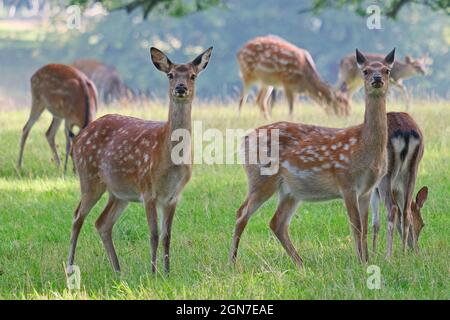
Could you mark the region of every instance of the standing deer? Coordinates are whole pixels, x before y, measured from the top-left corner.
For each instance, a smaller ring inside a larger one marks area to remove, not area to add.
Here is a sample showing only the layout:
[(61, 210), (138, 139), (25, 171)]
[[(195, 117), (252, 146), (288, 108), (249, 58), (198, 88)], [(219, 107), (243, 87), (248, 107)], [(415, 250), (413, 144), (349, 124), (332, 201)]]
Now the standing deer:
[[(415, 186), (416, 178), (419, 164), (423, 155), (424, 149), (423, 135), (419, 127), (410, 115), (406, 113), (391, 112), (387, 114), (388, 128), (388, 142), (387, 146), (388, 162), (387, 174), (383, 178), (377, 187), (373, 190), (371, 201), (373, 218), (372, 222), (373, 228), (373, 250), (376, 251), (376, 246), (377, 238), (380, 226), (380, 208), (379, 203), (381, 199), (384, 201), (388, 217), (387, 248), (387, 257), (392, 256), (392, 248), (394, 228), (395, 224), (403, 240), (403, 249), (406, 250), (407, 244), (411, 248), (418, 250), (418, 240), (421, 230), (424, 225), (420, 211), (426, 201), (428, 193), (428, 188), (424, 187), (417, 193), (415, 202), (412, 198)], [(398, 213), (400, 213), (400, 220), (397, 220)]]
[[(394, 62), (395, 48), (381, 61), (369, 62), (364, 55), (356, 50), (358, 64), (364, 75), (366, 96), (364, 121), (361, 125), (341, 129), (286, 122), (279, 122), (257, 128), (254, 133), (256, 137), (267, 132), (267, 153), (279, 163), (278, 173), (271, 175), (260, 175), (261, 165), (245, 162), (244, 167), (247, 174), (249, 188), (247, 198), (238, 210), (230, 257), (232, 262), (235, 262), (240, 238), (249, 219), (262, 204), (278, 191), (279, 201), (276, 211), (270, 223), (270, 227), (296, 265), (302, 268), (302, 260), (291, 242), (288, 230), (291, 219), (300, 201), (312, 202), (343, 198), (346, 206), (358, 256), (361, 261), (368, 261), (367, 238), (368, 207), (372, 190), (386, 173), (386, 151), (387, 139), (386, 96), (388, 91), (389, 73)], [(272, 130), (278, 130), (279, 155), (272, 155)], [(245, 158), (249, 158), (249, 135), (244, 139)]]
[(179, 197), (191, 174), (190, 140), (188, 138), (188, 161), (179, 164), (172, 161), (172, 148), (179, 143), (172, 140), (172, 132), (181, 129), (191, 132), (191, 108), (194, 97), (196, 76), (208, 65), (212, 47), (187, 64), (173, 64), (165, 54), (155, 48), (150, 48), (151, 58), (156, 68), (166, 74), (169, 80), (169, 116), (167, 122), (147, 121), (131, 117), (116, 115), (107, 115), (91, 123), (75, 140), (73, 151), (76, 167), (80, 178), (81, 200), (74, 214), (70, 249), (68, 260), (68, 272), (70, 273), (73, 263), (78, 236), (85, 218), (106, 190), (109, 194), (109, 201), (95, 224), (102, 240), (112, 266), (115, 271), (121, 270), (112, 239), (112, 228), (130, 201), (144, 203), (150, 233), (152, 273), (156, 271), (157, 248), (159, 240), (158, 234), (157, 207), (162, 213), (162, 240), (164, 248), (164, 270), (169, 273), (169, 252), (172, 222)]
[[(403, 82), (404, 80), (417, 75), (427, 75), (429, 67), (432, 63), (431, 59), (425, 56), (418, 59), (414, 59), (407, 55), (404, 62), (397, 60), (394, 64), (390, 77), (391, 84), (400, 89), (405, 99), (407, 109), (410, 109), (410, 98), (409, 93)], [(340, 62), (338, 83), (337, 87), (343, 91), (347, 91), (349, 98), (363, 85), (363, 80), (358, 69), (355, 56), (351, 54), (344, 57)], [(384, 56), (377, 54), (367, 54), (367, 58), (370, 60), (382, 60)]]
[(73, 62), (72, 66), (81, 71), (93, 81), (97, 88), (100, 99), (105, 105), (122, 99), (128, 99), (136, 97), (133, 90), (128, 87), (122, 80), (116, 68), (93, 59), (78, 59)]
[(323, 82), (318, 73), (313, 60), (308, 51), (301, 49), (290, 43), (276, 36), (267, 36), (263, 37), (258, 37), (248, 42), (244, 46), (238, 53), (237, 57), (240, 68), (241, 77), (243, 82), (243, 89), (239, 104), (239, 113), (248, 96), (248, 92), (254, 83), (259, 82), (261, 86), (261, 91), (258, 95), (258, 99), (257, 103), (265, 118), (269, 118), (268, 107), (268, 103), (273, 87), (283, 87), (288, 101), (289, 109), (289, 114), (292, 115), (295, 94), (302, 93), (306, 94), (319, 104), (330, 108), (337, 114), (341, 113), (341, 110), (347, 110), (348, 100), (346, 96), (343, 92), (334, 90), (331, 86)]
[(22, 167), (23, 150), (29, 133), (31, 129), (42, 113), (46, 109), (53, 115), (53, 119), (49, 128), (46, 133), (47, 140), (53, 153), (54, 159), (59, 168), (60, 162), (55, 143), (55, 136), (57, 131), (63, 120), (65, 121), (66, 151), (64, 167), (64, 173), (66, 172), (68, 159), (71, 147), (71, 142), (74, 136), (72, 132), (73, 126), (77, 126), (84, 129), (95, 117), (97, 105), (97, 95), (95, 85), (81, 72), (72, 67), (61, 64), (48, 64), (36, 71), (31, 78), (31, 83), (32, 105), (30, 115), (28, 120), (24, 127), (21, 139), (18, 163), (18, 169)]

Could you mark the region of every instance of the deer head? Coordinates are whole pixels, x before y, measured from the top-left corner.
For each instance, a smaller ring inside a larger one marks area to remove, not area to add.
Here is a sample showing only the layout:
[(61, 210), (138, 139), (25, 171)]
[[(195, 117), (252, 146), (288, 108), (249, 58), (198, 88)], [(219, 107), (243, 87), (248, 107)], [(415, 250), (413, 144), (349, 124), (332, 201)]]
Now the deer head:
[(372, 96), (383, 96), (387, 93), (388, 87), (389, 82), (390, 72), (393, 66), (395, 57), (395, 48), (381, 61), (370, 61), (356, 48), (356, 58), (358, 66), (363, 73), (364, 83), (367, 95)]
[(156, 68), (167, 75), (169, 82), (169, 96), (171, 100), (182, 102), (192, 102), (195, 94), (195, 80), (198, 74), (205, 69), (209, 61), (211, 55), (212, 47), (209, 48), (192, 61), (190, 63), (182, 64), (173, 64), (170, 60), (163, 52), (156, 48), (152, 47), (150, 51), (152, 61)]
[(417, 73), (423, 75), (425, 75), (429, 73), (429, 66), (432, 65), (432, 61), (428, 56), (424, 56), (420, 58), (416, 59), (415, 59), (408, 55), (408, 56), (405, 57), (405, 63), (410, 67)]
[(425, 185), (417, 193), (415, 201), (412, 201), (411, 206), (411, 210), (413, 221), (412, 226), (414, 237), (412, 235), (410, 230), (408, 239), (408, 243), (409, 247), (418, 250), (418, 244), (419, 238), (421, 231), (424, 226), (424, 224), (421, 213), (421, 210), (428, 196), (428, 189)]

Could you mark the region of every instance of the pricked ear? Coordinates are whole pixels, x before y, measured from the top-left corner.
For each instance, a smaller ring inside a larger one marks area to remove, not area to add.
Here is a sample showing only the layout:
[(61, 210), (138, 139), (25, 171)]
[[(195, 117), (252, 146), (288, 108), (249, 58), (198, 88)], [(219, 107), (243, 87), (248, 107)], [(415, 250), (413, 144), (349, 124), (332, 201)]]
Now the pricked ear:
[(391, 68), (392, 68), (395, 60), (395, 48), (389, 53), (388, 53), (384, 59), (384, 62)]
[(191, 63), (197, 70), (198, 74), (199, 73), (205, 69), (208, 64), (211, 54), (213, 47), (210, 47), (205, 51), (193, 60)]
[(361, 69), (367, 60), (365, 56), (357, 49), (356, 50), (356, 59), (358, 67)]
[(152, 61), (156, 68), (161, 71), (165, 73), (169, 72), (172, 66), (172, 63), (164, 53), (158, 49), (154, 47), (151, 47), (150, 52)]
[(419, 208), (422, 208), (424, 204), (427, 199), (428, 195), (428, 188), (425, 186), (418, 191), (418, 192), (416, 196), (416, 203)]

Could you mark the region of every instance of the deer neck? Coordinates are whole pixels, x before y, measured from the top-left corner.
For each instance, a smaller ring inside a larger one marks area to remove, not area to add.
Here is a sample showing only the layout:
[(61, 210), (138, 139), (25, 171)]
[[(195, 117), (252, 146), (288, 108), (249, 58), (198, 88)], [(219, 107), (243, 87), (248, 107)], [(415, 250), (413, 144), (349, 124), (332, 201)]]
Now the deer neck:
[[(174, 147), (183, 142), (183, 151), (189, 149), (189, 154), (191, 147), (191, 113), (192, 101), (176, 101), (171, 99), (169, 106), (169, 116), (166, 125), (165, 145), (166, 155), (170, 159), (172, 150)], [(174, 140), (172, 142), (172, 135)]]
[(320, 104), (331, 105), (333, 101), (333, 91), (331, 87), (326, 83), (322, 81), (317, 73), (312, 72), (311, 76), (308, 81), (310, 82), (308, 89), (309, 94), (316, 102)]
[(365, 105), (365, 112), (364, 121), (362, 129), (362, 138), (364, 146), (364, 153), (371, 156), (375, 160), (377, 155), (382, 155), (386, 152), (387, 138), (387, 127), (386, 104), (386, 94), (372, 95), (366, 94)]
[(415, 69), (411, 66), (405, 63), (397, 62), (396, 63), (396, 64), (391, 75), (392, 78), (398, 79), (405, 78), (409, 78), (415, 75), (416, 73)]

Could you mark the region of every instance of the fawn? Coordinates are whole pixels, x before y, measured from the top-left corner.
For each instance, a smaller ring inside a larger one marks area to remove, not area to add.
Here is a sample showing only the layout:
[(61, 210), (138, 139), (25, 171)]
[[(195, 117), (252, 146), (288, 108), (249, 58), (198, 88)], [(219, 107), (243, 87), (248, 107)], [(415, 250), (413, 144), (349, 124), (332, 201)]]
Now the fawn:
[[(389, 73), (394, 62), (395, 48), (381, 61), (368, 61), (362, 53), (356, 50), (358, 64), (364, 76), (366, 101), (364, 123), (357, 126), (341, 129), (286, 122), (274, 123), (257, 128), (254, 133), (257, 137), (262, 132), (278, 131), (279, 155), (270, 155), (280, 164), (277, 174), (267, 175), (260, 175), (261, 165), (245, 162), (244, 167), (247, 174), (249, 188), (247, 198), (238, 210), (230, 257), (231, 261), (235, 263), (240, 238), (250, 218), (260, 206), (278, 191), (279, 201), (277, 209), (270, 223), (270, 227), (296, 265), (301, 269), (302, 261), (291, 241), (288, 230), (291, 219), (300, 201), (324, 201), (343, 197), (346, 206), (355, 243), (357, 255), (361, 261), (368, 261), (367, 238), (368, 210), (371, 192), (386, 172), (387, 121), (386, 116), (386, 96), (388, 91)], [(249, 134), (244, 138), (245, 158), (249, 158)], [(268, 134), (268, 152), (271, 152), (271, 134)]]
[[(420, 212), (428, 195), (428, 187), (422, 187), (417, 194), (415, 201), (412, 199), (417, 175), (418, 167), (424, 152), (424, 146), (423, 135), (418, 125), (409, 114), (400, 112), (390, 112), (387, 114), (388, 130), (388, 142), (387, 146), (388, 162), (387, 174), (383, 178), (373, 192), (371, 200), (373, 220), (372, 219), (373, 231), (373, 250), (376, 251), (376, 246), (377, 238), (380, 226), (380, 210), (379, 203), (381, 199), (384, 201), (388, 217), (387, 246), (387, 257), (389, 258), (392, 254), (392, 248), (394, 227), (396, 224), (400, 235), (402, 236), (403, 247), (404, 251), (408, 247), (418, 250), (418, 239), (421, 231), (424, 225), (422, 217)], [(397, 221), (397, 216), (400, 212), (400, 219)]]
[(54, 159), (59, 168), (60, 162), (55, 143), (55, 136), (57, 131), (63, 120), (65, 121), (66, 153), (64, 167), (64, 173), (66, 172), (68, 159), (70, 152), (72, 140), (74, 136), (72, 132), (73, 126), (77, 126), (82, 129), (94, 120), (97, 107), (97, 93), (95, 85), (81, 72), (72, 67), (61, 64), (48, 64), (36, 71), (31, 78), (32, 107), (29, 118), (23, 129), (20, 145), (19, 157), (17, 166), (21, 170), (24, 147), (28, 136), (31, 129), (42, 113), (46, 109), (53, 115), (53, 119), (46, 133), (47, 140), (53, 153)]
[(201, 54), (190, 63), (174, 65), (162, 51), (152, 47), (150, 51), (152, 61), (156, 68), (167, 75), (169, 82), (169, 114), (167, 122), (148, 121), (120, 115), (105, 115), (92, 123), (75, 139), (73, 154), (80, 180), (81, 192), (81, 200), (74, 214), (70, 249), (68, 260), (68, 273), (73, 265), (78, 236), (85, 218), (106, 190), (109, 194), (109, 201), (95, 224), (102, 240), (112, 266), (115, 271), (121, 270), (112, 239), (112, 228), (130, 201), (144, 203), (150, 234), (152, 272), (156, 272), (156, 265), (158, 242), (158, 210), (162, 215), (162, 239), (164, 250), (164, 270), (169, 273), (169, 252), (172, 223), (179, 197), (191, 174), (190, 136), (188, 137), (189, 149), (186, 163), (174, 163), (171, 156), (172, 148), (178, 143), (172, 140), (172, 133), (180, 128), (191, 132), (191, 109), (195, 91), (195, 80), (198, 74), (205, 69), (210, 59), (212, 47)]

